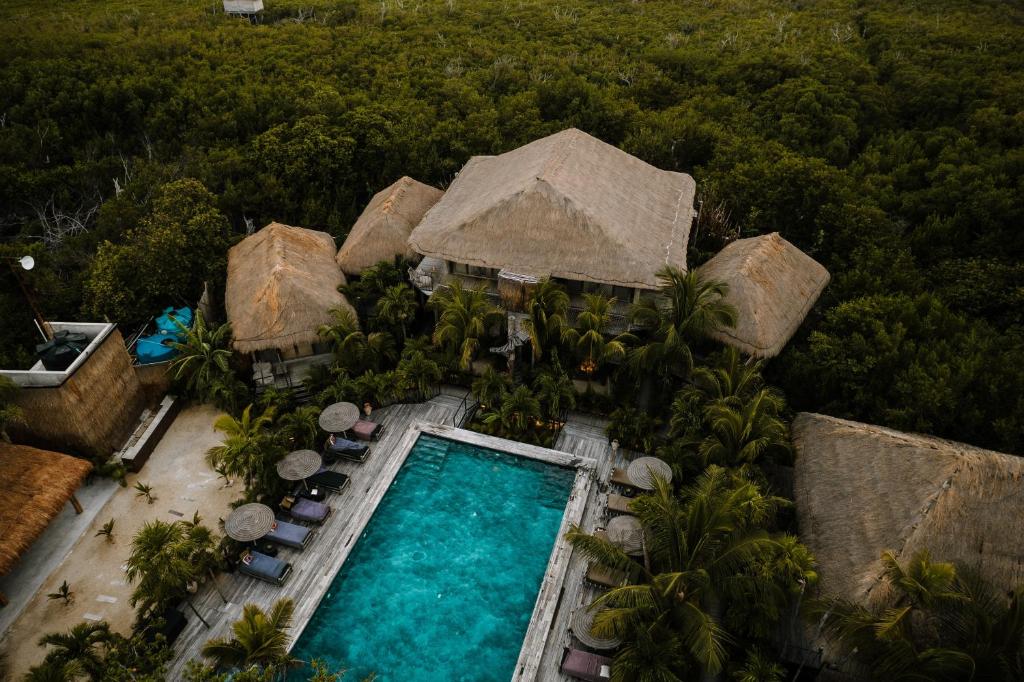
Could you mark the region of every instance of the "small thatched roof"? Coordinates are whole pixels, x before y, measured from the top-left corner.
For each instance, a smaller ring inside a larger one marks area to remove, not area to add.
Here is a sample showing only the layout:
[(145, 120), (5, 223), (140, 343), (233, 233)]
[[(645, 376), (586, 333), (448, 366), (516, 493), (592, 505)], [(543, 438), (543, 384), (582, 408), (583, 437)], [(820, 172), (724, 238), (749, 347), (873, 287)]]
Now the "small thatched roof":
[(974, 568), (1000, 592), (1020, 584), (1024, 578), (1024, 459), (959, 443), (816, 414), (799, 413), (791, 426), (796, 451), (795, 498), (801, 539), (818, 560), (821, 593), (867, 603), (880, 580), (882, 552), (889, 550), (906, 560), (920, 549), (928, 549), (935, 561), (949, 561)]
[(358, 275), (362, 270), (382, 261), (390, 261), (398, 255), (411, 259), (418, 255), (408, 245), (409, 236), (424, 215), (444, 195), (443, 191), (404, 176), (388, 187), (375, 194), (352, 228), (337, 255), (337, 263), (346, 275)]
[(447, 191), (413, 231), (408, 244), (419, 254), (466, 264), (523, 273), (649, 289), (658, 288), (656, 272), (667, 264), (686, 270), (686, 249), (692, 217), (695, 183), (689, 175), (661, 170), (578, 130), (570, 128), (496, 157), (480, 156), (471, 158)]
[(799, 327), (829, 281), (831, 276), (824, 267), (776, 233), (733, 241), (698, 270), (704, 278), (725, 282), (730, 287), (724, 299), (738, 310), (738, 320), (735, 328), (718, 331), (711, 336), (745, 353), (757, 357), (771, 357), (778, 355)]
[(285, 348), (294, 344), (318, 342), (317, 328), (331, 320), (330, 309), (340, 307), (352, 308), (337, 288), (346, 281), (335, 260), (334, 239), (328, 233), (272, 223), (230, 248), (225, 298), (227, 317), (232, 326), (235, 349), (245, 353), (272, 348)]
[(82, 483), (92, 467), (88, 461), (58, 453), (0, 441), (0, 545), (0, 576), (7, 574), (14, 566), (20, 557), (45, 530), (52, 519), (56, 517)]

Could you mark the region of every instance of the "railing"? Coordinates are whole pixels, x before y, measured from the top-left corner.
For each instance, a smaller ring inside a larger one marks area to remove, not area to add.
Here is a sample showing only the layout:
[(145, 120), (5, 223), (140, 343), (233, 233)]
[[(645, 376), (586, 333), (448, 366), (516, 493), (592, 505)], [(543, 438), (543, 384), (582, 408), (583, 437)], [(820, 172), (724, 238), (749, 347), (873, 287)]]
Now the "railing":
[(471, 400), (472, 395), (472, 391), (467, 391), (452, 417), (452, 425), (457, 428), (461, 428), (465, 423), (471, 420), (476, 411), (478, 404), (475, 400)]

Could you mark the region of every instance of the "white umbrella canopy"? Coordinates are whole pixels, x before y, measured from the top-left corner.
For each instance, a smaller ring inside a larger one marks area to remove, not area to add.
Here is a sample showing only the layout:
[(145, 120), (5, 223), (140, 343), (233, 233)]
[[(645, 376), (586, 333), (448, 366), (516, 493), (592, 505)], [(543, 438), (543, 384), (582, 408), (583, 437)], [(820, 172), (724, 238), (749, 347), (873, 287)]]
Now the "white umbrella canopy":
[(224, 523), (225, 533), (234, 540), (241, 542), (251, 542), (263, 537), (271, 530), (275, 521), (273, 510), (268, 506), (258, 503), (247, 503), (233, 510)]
[(620, 638), (601, 638), (593, 633), (594, 618), (603, 608), (596, 609), (586, 606), (580, 606), (573, 615), (571, 625), (573, 635), (585, 646), (598, 650), (605, 650), (617, 648), (621, 643)]
[(635, 517), (627, 515), (613, 517), (608, 523), (606, 530), (608, 540), (619, 547), (625, 552), (629, 554), (641, 553), (643, 548), (643, 531), (639, 520)]
[(287, 455), (275, 465), (279, 475), (283, 480), (294, 481), (303, 480), (315, 474), (320, 468), (322, 464), (322, 459), (320, 454), (312, 450), (296, 450)]
[(323, 430), (332, 433), (340, 433), (351, 429), (359, 419), (359, 409), (355, 404), (347, 402), (339, 402), (328, 406), (323, 410), (319, 416), (318, 423)]
[(654, 489), (653, 475), (657, 475), (668, 482), (672, 481), (672, 469), (667, 463), (656, 457), (640, 457), (630, 463), (627, 470), (628, 478), (639, 488), (650, 491)]

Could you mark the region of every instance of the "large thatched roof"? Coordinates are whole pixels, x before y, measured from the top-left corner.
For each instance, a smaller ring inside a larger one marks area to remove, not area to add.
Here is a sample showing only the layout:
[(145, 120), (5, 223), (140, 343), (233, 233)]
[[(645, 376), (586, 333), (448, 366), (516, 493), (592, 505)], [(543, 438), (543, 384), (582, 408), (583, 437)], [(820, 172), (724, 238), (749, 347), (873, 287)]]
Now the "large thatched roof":
[(471, 265), (608, 284), (653, 289), (658, 287), (656, 272), (667, 264), (686, 269), (686, 249), (693, 212), (694, 180), (685, 174), (660, 170), (579, 130), (569, 129), (495, 157), (472, 157), (440, 200), (413, 231), (408, 244), (419, 254)]
[(975, 567), (998, 591), (1012, 588), (1024, 579), (1024, 459), (959, 443), (816, 414), (799, 413), (791, 425), (796, 448), (795, 497), (801, 538), (818, 560), (821, 593), (867, 603), (882, 571), (880, 555), (889, 549), (905, 560), (921, 549), (928, 549), (934, 559)]
[(227, 317), (232, 326), (235, 348), (242, 352), (288, 347), (294, 344), (311, 343), (318, 341), (317, 328), (331, 320), (329, 310), (338, 307), (351, 307), (337, 288), (346, 281), (335, 260), (334, 239), (327, 233), (276, 223), (272, 223), (230, 248), (225, 298)]
[(88, 461), (58, 453), (0, 441), (0, 545), (0, 577), (9, 572), (21, 556), (59, 513), (81, 484), (93, 466)]
[(771, 357), (778, 355), (798, 328), (830, 279), (828, 270), (775, 232), (767, 235), (738, 240), (729, 244), (699, 269), (704, 278), (725, 282), (729, 288), (725, 299), (737, 309), (738, 319), (735, 328), (718, 331), (711, 336), (754, 357)]
[(412, 231), (431, 207), (444, 195), (443, 191), (404, 176), (391, 185), (375, 194), (352, 228), (337, 255), (337, 263), (347, 275), (358, 275), (362, 270), (382, 261), (390, 261), (396, 256), (412, 258), (417, 254), (408, 245), (408, 239)]

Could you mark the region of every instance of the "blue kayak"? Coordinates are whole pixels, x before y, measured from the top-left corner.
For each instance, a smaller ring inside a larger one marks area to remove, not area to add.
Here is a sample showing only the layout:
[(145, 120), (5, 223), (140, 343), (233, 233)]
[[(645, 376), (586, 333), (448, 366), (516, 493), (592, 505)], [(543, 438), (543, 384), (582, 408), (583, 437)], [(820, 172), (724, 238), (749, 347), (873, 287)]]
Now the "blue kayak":
[(191, 328), (193, 320), (193, 313), (191, 308), (187, 307), (177, 308), (169, 307), (165, 309), (163, 314), (156, 319), (156, 323), (157, 331), (181, 336), (185, 336), (177, 323), (187, 329)]
[(140, 338), (137, 342), (135, 349), (140, 364), (151, 364), (165, 361), (174, 357), (178, 353), (173, 344), (179, 340), (178, 335), (171, 333), (160, 333)]

